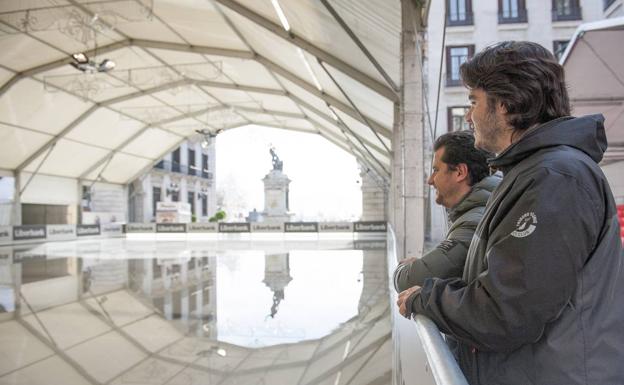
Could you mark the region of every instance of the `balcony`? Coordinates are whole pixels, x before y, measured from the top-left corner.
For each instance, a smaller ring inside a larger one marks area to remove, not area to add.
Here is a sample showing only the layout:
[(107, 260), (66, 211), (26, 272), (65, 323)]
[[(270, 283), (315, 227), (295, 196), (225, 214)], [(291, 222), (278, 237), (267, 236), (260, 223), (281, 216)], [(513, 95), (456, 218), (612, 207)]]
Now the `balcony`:
[(447, 15), (447, 26), (464, 26), (473, 25), (473, 12), (467, 12), (465, 13), (456, 13)]
[(552, 10), (552, 21), (565, 21), (582, 20), (582, 14), (581, 7), (570, 7), (568, 8), (563, 8)]
[(527, 9), (519, 9), (515, 12), (507, 11), (499, 11), (498, 16), (498, 23), (501, 24), (525, 23), (528, 21), (527, 13)]

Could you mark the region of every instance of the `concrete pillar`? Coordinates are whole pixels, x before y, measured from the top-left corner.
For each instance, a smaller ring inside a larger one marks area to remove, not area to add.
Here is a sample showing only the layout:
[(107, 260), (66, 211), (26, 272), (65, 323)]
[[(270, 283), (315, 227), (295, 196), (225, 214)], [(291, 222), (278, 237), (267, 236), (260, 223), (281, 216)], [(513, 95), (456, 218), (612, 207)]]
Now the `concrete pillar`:
[(383, 179), (376, 175), (365, 166), (360, 165), (360, 174), (362, 182), (361, 188), (362, 192), (362, 212), (361, 221), (386, 221), (386, 207), (388, 195), (388, 191), (383, 183)]
[(12, 204), (10, 224), (14, 226), (23, 224), (22, 223), (21, 196), (20, 194), (21, 182), (21, 173), (17, 170), (14, 175), (14, 189), (13, 200)]
[(401, 67), (401, 100), (399, 112), (399, 130), (395, 134), (396, 139), (394, 143), (398, 144), (400, 139), (400, 146), (395, 147), (395, 159), (397, 164), (393, 166), (393, 173), (398, 172), (395, 182), (395, 204), (399, 203), (395, 208), (395, 229), (397, 237), (397, 255), (401, 258), (422, 255), (424, 239), (425, 180), (424, 165), (424, 137), (422, 67), (421, 59), (424, 53), (416, 51), (424, 44), (417, 44), (417, 39), (420, 39), (418, 28), (422, 25), (420, 7), (415, 5), (412, 0), (402, 0)]

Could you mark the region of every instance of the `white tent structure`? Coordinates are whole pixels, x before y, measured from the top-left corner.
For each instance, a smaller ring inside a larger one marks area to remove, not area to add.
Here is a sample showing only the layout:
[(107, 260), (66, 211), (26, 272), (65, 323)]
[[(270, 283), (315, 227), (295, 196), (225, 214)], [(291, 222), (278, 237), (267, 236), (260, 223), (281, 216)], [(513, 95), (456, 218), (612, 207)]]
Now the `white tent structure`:
[(583, 115), (597, 113), (602, 113), (605, 117), (605, 126), (609, 147), (602, 163), (607, 164), (624, 161), (624, 53), (622, 49), (622, 42), (624, 38), (624, 18), (620, 17), (581, 25), (575, 33), (561, 61), (565, 69), (574, 115)]
[[(198, 130), (213, 133), (254, 123), (261, 125), (318, 134), (357, 157), (362, 164), (388, 182), (391, 170), (392, 134), (399, 97), (401, 45), (401, 3), (378, 0), (306, 0), (290, 1), (262, 0), (7, 0), (0, 2), (0, 150), (0, 171), (18, 178), (21, 192), (32, 182), (41, 190), (51, 183), (57, 186), (83, 180), (126, 185)], [(82, 71), (70, 65), (76, 53), (85, 53), (88, 61)], [(113, 61), (116, 68), (106, 71)]]

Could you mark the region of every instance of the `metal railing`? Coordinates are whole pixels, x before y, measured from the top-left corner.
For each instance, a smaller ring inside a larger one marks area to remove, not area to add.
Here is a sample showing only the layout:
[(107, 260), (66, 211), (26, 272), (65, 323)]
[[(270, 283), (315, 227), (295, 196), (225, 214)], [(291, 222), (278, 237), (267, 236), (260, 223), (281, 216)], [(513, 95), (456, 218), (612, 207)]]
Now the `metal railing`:
[(394, 288), (392, 274), (398, 263), (396, 252), (396, 240), (392, 228), (388, 225), (387, 246), (387, 255), (390, 291), (390, 297), (392, 312), (393, 334), (393, 385), (403, 384), (408, 385), (469, 385), (437, 327), (430, 319), (421, 315), (417, 315), (411, 319), (407, 319), (400, 314), (395, 304), (398, 296)]

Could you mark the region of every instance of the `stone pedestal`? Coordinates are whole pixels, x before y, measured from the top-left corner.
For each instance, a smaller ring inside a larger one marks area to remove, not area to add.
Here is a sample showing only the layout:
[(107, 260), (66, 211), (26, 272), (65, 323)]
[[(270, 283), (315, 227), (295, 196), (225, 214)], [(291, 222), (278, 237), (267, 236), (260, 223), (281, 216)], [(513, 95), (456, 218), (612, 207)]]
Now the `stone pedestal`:
[(265, 206), (262, 215), (264, 221), (279, 222), (285, 222), (290, 221), (293, 214), (289, 214), (289, 185), (291, 181), (280, 169), (273, 169), (267, 174), (263, 180), (264, 184)]

